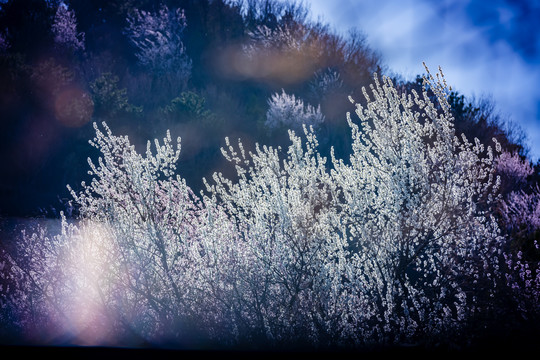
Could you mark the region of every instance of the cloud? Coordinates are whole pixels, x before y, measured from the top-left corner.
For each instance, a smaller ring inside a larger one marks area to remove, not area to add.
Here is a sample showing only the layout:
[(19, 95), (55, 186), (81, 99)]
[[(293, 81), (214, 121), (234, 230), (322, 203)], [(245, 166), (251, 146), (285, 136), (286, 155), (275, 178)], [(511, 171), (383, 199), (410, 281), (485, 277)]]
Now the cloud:
[(494, 0), (489, 2), (475, 1), (468, 2), (466, 9), (468, 15), (474, 26), (484, 28), (486, 35), (491, 42), (495, 42), (501, 40), (505, 41), (512, 45), (513, 49), (529, 61), (538, 63), (538, 59), (540, 44), (540, 36), (538, 30), (538, 20), (540, 17), (540, 3), (533, 1), (524, 1)]
[(441, 66), (450, 84), (459, 92), (469, 97), (491, 97), (501, 116), (520, 125), (528, 136), (531, 160), (537, 161), (540, 156), (540, 130), (540, 81), (540, 33), (539, 29), (540, 5), (529, 1), (496, 0), (489, 2), (474, 0), (467, 1), (405, 0), (383, 0), (376, 2), (341, 0), (328, 1), (322, 0), (311, 0), (306, 2), (311, 9), (314, 20), (321, 14), (323, 22), (327, 22), (339, 32), (345, 33), (348, 29), (355, 27), (364, 32), (372, 48), (381, 53), (384, 62), (390, 70), (408, 79), (425, 72), (421, 62), (425, 62), (433, 70)]

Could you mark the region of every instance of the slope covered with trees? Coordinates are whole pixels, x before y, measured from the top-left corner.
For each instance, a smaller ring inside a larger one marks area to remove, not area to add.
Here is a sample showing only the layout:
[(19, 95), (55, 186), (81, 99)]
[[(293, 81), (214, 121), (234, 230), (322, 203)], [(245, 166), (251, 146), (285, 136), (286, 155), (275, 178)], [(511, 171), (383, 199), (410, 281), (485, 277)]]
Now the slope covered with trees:
[(442, 72), (421, 74), (414, 82), (385, 74), (384, 63), (356, 29), (340, 37), (325, 25), (311, 20), (307, 9), (295, 2), (202, 0), (150, 1), (12, 1), (0, 4), (0, 85), (2, 89), (0, 135), (0, 217), (44, 215), (61, 222), (59, 231), (37, 225), (3, 238), (0, 248), (0, 336), (8, 342), (48, 344), (167, 346), (183, 348), (265, 348), (358, 349), (412, 345), (463, 348), (512, 335), (525, 343), (539, 331), (540, 272), (538, 166), (529, 161), (521, 133), (498, 117), (492, 103), (471, 100), (448, 88)]

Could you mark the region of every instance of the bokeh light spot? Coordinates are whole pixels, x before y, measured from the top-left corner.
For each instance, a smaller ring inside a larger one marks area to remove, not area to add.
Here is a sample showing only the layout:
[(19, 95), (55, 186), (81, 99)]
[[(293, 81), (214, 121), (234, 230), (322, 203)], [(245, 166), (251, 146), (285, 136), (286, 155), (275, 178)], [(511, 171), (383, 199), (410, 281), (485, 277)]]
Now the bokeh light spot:
[(77, 87), (71, 87), (59, 93), (55, 100), (55, 116), (58, 121), (65, 126), (70, 127), (80, 127), (90, 121), (92, 117), (94, 109), (94, 105), (90, 95), (85, 91)]

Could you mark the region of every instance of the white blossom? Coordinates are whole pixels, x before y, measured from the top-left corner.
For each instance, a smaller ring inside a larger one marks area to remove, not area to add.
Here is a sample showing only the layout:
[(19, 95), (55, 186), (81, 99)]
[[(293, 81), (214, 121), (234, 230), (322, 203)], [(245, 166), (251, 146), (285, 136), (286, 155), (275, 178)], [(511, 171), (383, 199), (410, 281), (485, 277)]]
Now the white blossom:
[(76, 51), (81, 51), (85, 49), (85, 34), (77, 31), (77, 20), (74, 11), (69, 9), (64, 3), (60, 3), (57, 10), (52, 26), (52, 31), (55, 43), (66, 47), (69, 49)]
[(255, 30), (248, 33), (250, 41), (244, 46), (244, 50), (249, 56), (254, 56), (262, 51), (279, 50), (287, 52), (296, 51), (301, 51), (308, 43), (310, 32), (306, 27), (301, 26), (297, 26), (294, 30), (286, 26), (277, 26), (274, 30), (265, 25), (258, 25)]
[(504, 150), (497, 158), (496, 162), (496, 166), (497, 172), (506, 176), (518, 184), (524, 184), (526, 181), (528, 176), (532, 175), (534, 171), (529, 161), (521, 159), (518, 153), (510, 153)]
[[(179, 174), (180, 138), (175, 145), (169, 132), (162, 141), (149, 142), (145, 154), (138, 153), (127, 137), (114, 135), (107, 125), (95, 126), (96, 138), (90, 143), (100, 151), (101, 158), (89, 160), (91, 184), (82, 183), (82, 191), (70, 190), (81, 215), (78, 224), (68, 224), (64, 218), (61, 234), (50, 236), (41, 231), (22, 238), (20, 244), (27, 266), (17, 262), (12, 271), (33, 297), (31, 301), (18, 298), (19, 313), (37, 312), (47, 321), (68, 332), (80, 334), (83, 328), (91, 343), (99, 343), (128, 331), (156, 345), (163, 341), (181, 341), (186, 345), (195, 336), (221, 345), (284, 346), (301, 343), (316, 347), (449, 343), (457, 340), (482, 315), (494, 313), (497, 296), (525, 281), (533, 304), (538, 304), (538, 273), (533, 273), (519, 257), (503, 256), (507, 245), (492, 214), (499, 182), (495, 175), (496, 157), (491, 147), (455, 134), (447, 100), (448, 90), (441, 73), (436, 79), (428, 71), (423, 94), (398, 92), (389, 79), (375, 77), (369, 92), (364, 88), (365, 104), (356, 103), (357, 122), (348, 114), (353, 149), (348, 159), (326, 158), (320, 154), (315, 130), (305, 122), (305, 109), (291, 96), (296, 111), (290, 118), (303, 124), (301, 134), (289, 129), (290, 145), (284, 149), (257, 144), (252, 153), (227, 139), (222, 154), (236, 170), (235, 181), (218, 172), (204, 182), (207, 190), (195, 195)], [(505, 266), (516, 274), (502, 274)], [(434, 93), (436, 104), (427, 94)]]
[(353, 137), (353, 152), (347, 164), (342, 159), (334, 159), (333, 179), (343, 191), (343, 222), (347, 224), (354, 253), (350, 261), (356, 275), (354, 291), (374, 305), (385, 320), (379, 323), (379, 333), (384, 341), (408, 341), (416, 335), (420, 324), (433, 335), (461, 325), (461, 319), (447, 316), (452, 312), (463, 313), (464, 308), (470, 315), (478, 305), (473, 299), (461, 300), (460, 295), (469, 288), (476, 277), (483, 279), (487, 276), (478, 261), (494, 266), (498, 260), (495, 254), (502, 241), (495, 220), (478, 208), (480, 200), (490, 204), (498, 182), (493, 177), (493, 156), (491, 148), (459, 138), (454, 134), (453, 121), (446, 98), (448, 92), (442, 76), (436, 79), (430, 76), (426, 80), (426, 86), (435, 93), (439, 104), (434, 104), (427, 95), (427, 90), (422, 94), (399, 94), (389, 78), (383, 77), (382, 82), (376, 77), (370, 93), (363, 91), (368, 105), (355, 104), (359, 123), (354, 122), (348, 115)]
[(183, 10), (179, 9), (170, 9), (165, 5), (161, 5), (160, 9), (155, 13), (135, 9), (127, 18), (127, 25), (125, 32), (128, 37), (137, 50), (135, 54), (141, 65), (159, 73), (174, 71), (186, 78), (188, 78), (191, 72), (191, 60), (187, 57), (185, 47), (183, 41), (183, 32), (187, 25), (185, 16)]
[(268, 101), (269, 108), (267, 109), (265, 124), (269, 129), (274, 129), (282, 127), (298, 130), (302, 129), (303, 125), (316, 127), (323, 123), (325, 118), (321, 111), (319, 106), (316, 108), (309, 104), (304, 104), (303, 100), (299, 98), (296, 98), (294, 94), (289, 95), (283, 89), (281, 94), (275, 93)]
[(536, 187), (529, 191), (520, 190), (511, 192), (501, 203), (503, 218), (509, 229), (520, 230), (526, 229), (528, 232), (533, 233), (539, 229), (540, 229), (540, 190), (537, 185)]

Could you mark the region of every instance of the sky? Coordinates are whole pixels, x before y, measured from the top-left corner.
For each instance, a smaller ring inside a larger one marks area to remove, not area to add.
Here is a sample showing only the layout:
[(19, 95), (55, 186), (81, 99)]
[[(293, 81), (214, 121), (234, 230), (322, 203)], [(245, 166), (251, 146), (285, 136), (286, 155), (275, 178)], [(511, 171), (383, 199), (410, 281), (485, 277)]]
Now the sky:
[(336, 31), (345, 35), (348, 30), (355, 28), (363, 32), (371, 48), (380, 54), (390, 73), (398, 74), (408, 80), (425, 73), (423, 61), (434, 74), (441, 67), (447, 81), (455, 90), (469, 98), (487, 98), (491, 100), (501, 118), (519, 125), (526, 136), (525, 144), (529, 149), (530, 159), (536, 162), (540, 157), (540, 0), (376, 0), (304, 0), (304, 4), (310, 7), (312, 19), (319, 19), (328, 24)]

